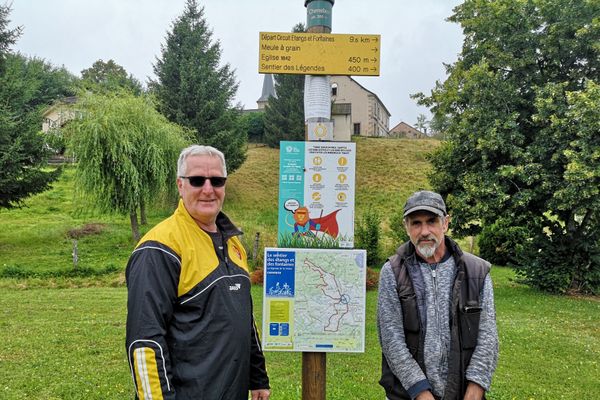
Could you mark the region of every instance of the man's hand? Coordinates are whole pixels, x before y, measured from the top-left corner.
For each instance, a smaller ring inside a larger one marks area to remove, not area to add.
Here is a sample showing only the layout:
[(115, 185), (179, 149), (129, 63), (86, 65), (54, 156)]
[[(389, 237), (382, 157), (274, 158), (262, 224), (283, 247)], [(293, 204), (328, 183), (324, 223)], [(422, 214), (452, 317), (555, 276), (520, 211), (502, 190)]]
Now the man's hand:
[(433, 395), (431, 391), (427, 390), (421, 392), (416, 396), (415, 400), (435, 400)]
[(467, 386), (466, 392), (464, 398), (464, 400), (480, 400), (482, 399), (484, 394), (484, 390), (482, 387), (475, 383), (471, 382), (469, 382)]
[(270, 397), (270, 390), (268, 389), (259, 389), (255, 390), (251, 390), (251, 399), (254, 400), (268, 400)]

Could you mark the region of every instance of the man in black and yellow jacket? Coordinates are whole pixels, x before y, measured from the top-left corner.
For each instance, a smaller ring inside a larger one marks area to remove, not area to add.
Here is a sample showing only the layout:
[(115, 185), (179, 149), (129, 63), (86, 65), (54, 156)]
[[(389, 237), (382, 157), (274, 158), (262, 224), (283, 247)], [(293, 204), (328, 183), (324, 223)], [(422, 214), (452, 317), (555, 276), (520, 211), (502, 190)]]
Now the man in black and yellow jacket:
[(226, 166), (223, 154), (213, 147), (193, 145), (183, 150), (179, 158), (177, 184), (181, 199), (175, 213), (148, 232), (141, 240), (131, 256), (126, 269), (128, 293), (128, 306), (126, 346), (137, 398), (142, 400), (151, 399), (239, 400), (248, 398), (249, 390), (253, 400), (268, 400), (270, 396), (269, 383), (260, 342), (252, 312), (252, 303), (246, 253), (238, 237), (241, 233), (221, 210), (225, 194)]

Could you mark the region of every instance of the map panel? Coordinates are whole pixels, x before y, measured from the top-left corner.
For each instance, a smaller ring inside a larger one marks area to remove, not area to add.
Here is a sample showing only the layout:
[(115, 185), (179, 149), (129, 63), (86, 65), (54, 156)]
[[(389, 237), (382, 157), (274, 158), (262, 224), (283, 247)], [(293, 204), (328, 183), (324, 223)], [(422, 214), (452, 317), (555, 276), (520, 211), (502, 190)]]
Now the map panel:
[(265, 350), (320, 352), (364, 352), (365, 300), (366, 254), (365, 250), (282, 249), (266, 248), (265, 253), (265, 272), (263, 310), (263, 346)]

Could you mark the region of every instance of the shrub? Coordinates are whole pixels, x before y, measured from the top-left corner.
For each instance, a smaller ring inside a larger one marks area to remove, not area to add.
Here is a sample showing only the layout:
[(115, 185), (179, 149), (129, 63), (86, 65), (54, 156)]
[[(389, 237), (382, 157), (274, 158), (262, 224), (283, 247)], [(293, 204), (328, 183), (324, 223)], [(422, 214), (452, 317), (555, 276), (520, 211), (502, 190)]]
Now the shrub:
[(368, 208), (363, 215), (356, 227), (355, 232), (355, 248), (364, 249), (367, 251), (367, 265), (372, 266), (379, 265), (381, 257), (380, 256), (379, 242), (380, 238), (380, 214), (374, 209)]
[(572, 238), (564, 234), (564, 228), (556, 222), (542, 234), (533, 235), (534, 239), (518, 246), (518, 264), (516, 269), (518, 274), (523, 277), (524, 282), (541, 290), (554, 293), (569, 293), (600, 294), (600, 243), (597, 236), (591, 235), (586, 238)]
[(256, 285), (263, 286), (264, 282), (264, 269), (262, 268), (258, 268), (256, 269), (250, 273), (250, 277), (251, 283), (252, 285)]
[(368, 267), (367, 269), (366, 276), (366, 289), (369, 290), (374, 290), (378, 288), (379, 274), (379, 270), (376, 270)]
[(400, 209), (391, 215), (389, 225), (390, 225), (391, 235), (396, 247), (403, 243), (409, 241), (409, 237), (404, 226), (403, 209)]
[(499, 265), (515, 265), (517, 258), (516, 252), (520, 245), (526, 241), (528, 236), (527, 229), (521, 226), (516, 226), (507, 219), (500, 219), (493, 224), (484, 227), (478, 238), (479, 253), (481, 257), (494, 264)]
[(100, 223), (86, 223), (83, 227), (79, 228), (70, 229), (67, 233), (68, 238), (77, 239), (81, 238), (85, 236), (99, 234), (103, 232), (106, 228), (106, 224)]

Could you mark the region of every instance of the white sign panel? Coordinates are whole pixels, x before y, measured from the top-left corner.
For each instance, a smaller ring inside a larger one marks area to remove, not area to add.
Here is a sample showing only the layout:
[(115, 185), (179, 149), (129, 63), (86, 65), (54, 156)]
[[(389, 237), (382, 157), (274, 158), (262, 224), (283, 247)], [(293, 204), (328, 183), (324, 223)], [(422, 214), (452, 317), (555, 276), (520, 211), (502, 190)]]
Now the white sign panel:
[(280, 154), (278, 244), (281, 247), (353, 248), (354, 241), (355, 158), (356, 154), (356, 143), (334, 142), (301, 142), (281, 141), (280, 146)]

